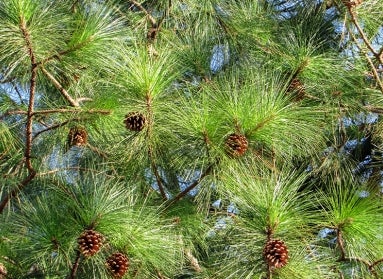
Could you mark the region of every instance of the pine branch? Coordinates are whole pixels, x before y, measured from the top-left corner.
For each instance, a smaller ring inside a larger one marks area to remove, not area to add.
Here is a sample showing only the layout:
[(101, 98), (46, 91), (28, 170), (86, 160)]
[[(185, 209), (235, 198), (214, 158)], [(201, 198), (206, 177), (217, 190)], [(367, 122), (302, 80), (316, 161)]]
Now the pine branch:
[(354, 10), (353, 6), (346, 5), (348, 9), (348, 11), (351, 17), (351, 20), (357, 29), (363, 41), (367, 47), (375, 57), (380, 63), (381, 64), (383, 64), (383, 60), (379, 54), (380, 53), (377, 53), (368, 39), (366, 35), (360, 25), (356, 16), (355, 10)]
[(36, 87), (37, 69), (36, 60), (29, 33), (27, 29), (26, 23), (24, 18), (22, 18), (19, 26), (21, 30), (24, 37), (30, 58), (31, 66), (30, 90), (29, 93), (29, 101), (27, 114), (26, 133), (26, 146), (24, 155), (26, 159), (26, 165), (30, 174), (35, 173), (31, 161), (32, 137), (32, 133), (33, 117), (32, 119), (34, 109), (35, 93)]
[(30, 59), (31, 65), (31, 72), (29, 94), (29, 101), (27, 113), (27, 121), (25, 131), (26, 139), (24, 157), (26, 166), (28, 170), (28, 176), (14, 189), (1, 201), (0, 206), (0, 213), (2, 213), (4, 209), (10, 200), (18, 195), (18, 193), (32, 181), (36, 175), (36, 172), (32, 164), (31, 156), (32, 150), (32, 143), (33, 121), (33, 117), (36, 85), (37, 69), (36, 60), (29, 32), (27, 28), (26, 22), (24, 18), (21, 18), (21, 21), (19, 27), (23, 35), (26, 45)]
[(212, 172), (213, 168), (217, 163), (211, 163), (206, 169), (197, 180), (196, 180), (183, 190), (183, 191), (176, 195), (173, 199), (168, 202), (167, 206), (171, 206), (170, 205), (175, 203), (182, 199), (185, 196), (192, 190), (199, 185), (202, 180), (208, 175)]
[(9, 81), (12, 83), (13, 87), (15, 90), (19, 98), (20, 102), (20, 103), (24, 105), (24, 102), (22, 98), (21, 94), (17, 85), (15, 83), (13, 79), (12, 81)]
[(33, 140), (34, 140), (41, 134), (49, 131), (54, 130), (63, 126), (64, 126), (70, 122), (74, 120), (72, 119), (73, 120), (68, 120), (61, 123), (59, 123), (55, 125), (50, 126), (45, 129), (41, 130), (34, 135)]
[(20, 191), (25, 187), (34, 179), (37, 174), (37, 172), (33, 170), (32, 170), (26, 178), (14, 189), (6, 196), (4, 198), (1, 202), (0, 205), (0, 214), (3, 213), (4, 210), (9, 201), (13, 198), (17, 196)]
[(57, 80), (42, 66), (41, 65), (41, 69), (42, 71), (45, 75), (54, 85), (60, 92), (63, 96), (70, 104), (70, 105), (74, 107), (78, 107), (80, 106), (79, 101), (72, 98), (69, 94)]
[(86, 144), (88, 145), (86, 145), (89, 149), (105, 159), (109, 158), (108, 157), (107, 154), (103, 152), (98, 148), (88, 143)]
[(338, 260), (339, 261), (345, 261), (346, 257), (346, 251), (344, 246), (344, 242), (341, 230), (338, 227), (336, 230), (336, 235), (337, 235), (336, 239), (337, 241), (337, 245), (339, 249), (341, 254)]
[(202, 270), (200, 266), (197, 258), (191, 253), (190, 249), (187, 249), (185, 252), (185, 254), (190, 263), (192, 267), (195, 272), (200, 273)]
[(371, 263), (364, 259), (357, 257), (347, 257), (346, 254), (346, 250), (344, 246), (344, 241), (341, 229), (337, 228), (336, 230), (337, 238), (336, 236), (337, 245), (339, 249), (341, 254), (337, 261), (339, 262), (343, 261), (354, 261), (359, 262), (365, 265), (373, 276), (378, 279), (378, 275), (373, 267), (383, 261), (383, 259), (377, 261), (371, 264)]
[[(51, 109), (49, 110), (45, 110), (33, 111), (32, 116), (39, 115), (49, 114), (60, 113), (81, 113), (98, 114), (107, 115), (111, 114), (111, 110), (93, 109), (88, 110), (68, 109)], [(0, 116), (0, 120), (4, 119), (6, 116), (13, 115), (27, 115), (29, 111), (21, 110), (10, 110), (12, 111), (7, 111), (2, 115)]]
[(153, 120), (152, 103), (152, 98), (149, 93), (147, 93), (146, 98), (146, 109), (149, 117), (148, 122), (148, 126), (146, 134), (149, 143), (148, 150), (148, 154), (152, 171), (153, 171), (161, 195), (164, 201), (166, 201), (167, 197), (163, 183), (159, 173), (158, 168), (156, 164), (155, 159), (153, 152), (153, 148), (151, 143), (152, 129)]
[(154, 160), (152, 149), (150, 146), (149, 149), (148, 153), (151, 165), (152, 170), (156, 179), (157, 184), (159, 188), (160, 193), (164, 201), (165, 200), (166, 202), (167, 198), (166, 193), (163, 186), (161, 177), (160, 176), (157, 166)]
[(78, 269), (81, 258), (81, 253), (78, 249), (77, 251), (76, 258), (74, 263), (73, 264), (71, 269), (70, 274), (68, 277), (68, 279), (74, 279), (76, 278), (76, 274)]
[(76, 7), (79, 3), (79, 0), (74, 0), (74, 1), (71, 7), (71, 11), (74, 12), (76, 11)]
[(36, 111), (32, 114), (35, 115), (47, 114), (60, 113), (81, 113), (98, 114), (107, 115), (111, 114), (111, 111), (109, 110), (95, 109), (86, 110), (70, 109), (53, 109), (49, 110), (42, 110)]
[(370, 264), (369, 267), (370, 272), (372, 272), (373, 269), (376, 273), (376, 271), (374, 269), (376, 268), (374, 267), (383, 262), (383, 258), (381, 259), (380, 259)]
[(369, 111), (375, 113), (379, 114), (383, 114), (383, 108), (379, 107), (371, 106), (372, 105), (367, 105), (362, 108), (364, 108)]
[(50, 61), (54, 59), (60, 60), (62, 55), (63, 56), (64, 56), (75, 51), (79, 50), (83, 47), (85, 46), (93, 40), (93, 37), (91, 36), (85, 40), (65, 50), (59, 52), (53, 55), (48, 57), (37, 63), (38, 66), (41, 66)]
[(148, 18), (152, 26), (153, 27), (157, 27), (157, 23), (155, 19), (139, 2), (132, 0), (129, 1), (133, 4), (139, 9), (143, 12), (145, 13), (145, 14)]
[(363, 49), (358, 42), (354, 34), (353, 34), (350, 29), (350, 33), (353, 40), (358, 48), (362, 53), (365, 57), (373, 73), (373, 75), (379, 87), (381, 92), (383, 93), (383, 84), (381, 80), (380, 81), (379, 73), (378, 73), (376, 68), (370, 57), (368, 55)]

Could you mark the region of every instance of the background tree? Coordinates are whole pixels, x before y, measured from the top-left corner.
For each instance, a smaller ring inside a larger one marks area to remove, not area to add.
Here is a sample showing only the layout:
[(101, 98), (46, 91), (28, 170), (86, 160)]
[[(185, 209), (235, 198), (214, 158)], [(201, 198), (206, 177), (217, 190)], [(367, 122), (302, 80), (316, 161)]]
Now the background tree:
[(275, 0), (144, 1), (38, 0), (0, 0), (0, 278), (379, 278), (383, 276), (381, 174), (383, 78), (382, 0), (291, 1)]

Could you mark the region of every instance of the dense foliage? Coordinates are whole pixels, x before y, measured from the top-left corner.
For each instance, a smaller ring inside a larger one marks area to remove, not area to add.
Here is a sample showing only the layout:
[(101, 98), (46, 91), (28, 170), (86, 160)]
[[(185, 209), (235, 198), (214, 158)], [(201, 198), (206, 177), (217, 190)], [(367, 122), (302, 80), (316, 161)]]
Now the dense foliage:
[(383, 278), (382, 125), (380, 115), (383, 111), (383, 0), (205, 0), (165, 0), (129, 1), (107, 0), (0, 0), (0, 278), (287, 278)]

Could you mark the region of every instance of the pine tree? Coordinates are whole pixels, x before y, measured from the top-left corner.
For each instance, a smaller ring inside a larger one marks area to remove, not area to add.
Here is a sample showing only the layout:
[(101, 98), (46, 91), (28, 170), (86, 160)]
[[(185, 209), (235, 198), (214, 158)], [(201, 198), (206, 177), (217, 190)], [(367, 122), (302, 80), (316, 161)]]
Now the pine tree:
[(383, 58), (383, 2), (379, 0), (299, 0), (208, 0), (204, 1), (188, 0), (127, 1), (111, 0), (0, 0), (0, 278), (266, 278), (383, 278), (382, 166)]

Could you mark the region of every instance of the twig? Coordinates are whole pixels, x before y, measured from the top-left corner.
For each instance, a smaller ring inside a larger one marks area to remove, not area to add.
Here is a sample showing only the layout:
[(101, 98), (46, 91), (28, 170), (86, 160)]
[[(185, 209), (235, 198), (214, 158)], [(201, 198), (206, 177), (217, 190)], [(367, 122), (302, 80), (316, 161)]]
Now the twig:
[(33, 180), (37, 173), (35, 172), (37, 171), (32, 170), (28, 176), (14, 189), (6, 196), (4, 198), (1, 202), (0, 205), (0, 214), (3, 213), (4, 210), (9, 201), (13, 198), (17, 196), (20, 191), (27, 185), (29, 184), (29, 182)]
[(199, 185), (202, 180), (208, 175), (210, 174), (214, 167), (216, 163), (211, 163), (206, 169), (197, 180), (196, 180), (187, 187), (181, 192), (176, 195), (173, 199), (168, 202), (168, 206), (180, 200), (181, 199), (192, 190)]
[(185, 254), (190, 263), (192, 267), (195, 272), (200, 273), (202, 270), (200, 266), (197, 258), (191, 253), (190, 249), (187, 249), (185, 252)]
[(151, 105), (152, 99), (149, 92), (148, 94), (147, 92), (146, 99), (146, 108), (148, 115), (148, 127), (146, 133), (147, 138), (149, 143), (148, 150), (148, 156), (150, 161), (151, 167), (152, 170), (156, 179), (157, 184), (159, 188), (160, 193), (164, 201), (166, 201), (167, 197), (164, 186), (161, 179), (155, 160), (155, 158), (153, 152), (153, 148), (151, 144), (152, 129), (153, 121), (153, 114)]
[(367, 47), (380, 63), (383, 64), (383, 60), (379, 54), (374, 49), (363, 30), (359, 24), (359, 23), (356, 16), (355, 11), (352, 6), (347, 6), (352, 21), (355, 26), (356, 27), (364, 42)]
[(375, 107), (370, 105), (367, 105), (363, 107), (370, 112), (376, 113), (379, 114), (383, 114), (383, 108), (379, 107)]
[(68, 279), (74, 279), (76, 278), (76, 274), (78, 269), (81, 258), (81, 253), (78, 249), (77, 251), (76, 258), (74, 264), (73, 262), (73, 267), (72, 265), (70, 276), (69, 274)]
[(338, 260), (337, 259), (338, 262), (343, 261), (354, 261), (359, 262), (365, 265), (373, 276), (378, 279), (378, 275), (375, 270), (374, 267), (381, 262), (383, 262), (383, 259), (381, 259), (371, 264), (371, 263), (366, 260), (362, 258), (356, 257), (347, 257), (346, 254), (346, 250), (344, 246), (344, 242), (341, 230), (342, 229), (338, 228), (336, 230), (337, 238), (336, 236), (338, 246), (341, 254)]
[(159, 190), (163, 199), (164, 200), (166, 201), (167, 200), (167, 196), (163, 186), (161, 178), (156, 164), (154, 160), (154, 157), (152, 153), (152, 149), (150, 145), (148, 152), (149, 157), (151, 165), (152, 170), (156, 179), (157, 184), (159, 188)]
[(369, 270), (371, 273), (375, 272), (376, 274), (375, 267), (376, 266), (381, 263), (383, 262), (383, 258), (381, 259), (380, 259), (374, 262), (369, 265)]
[(59, 128), (65, 125), (71, 121), (74, 121), (72, 120), (69, 120), (65, 121), (61, 123), (59, 123), (55, 125), (50, 126), (45, 129), (41, 130), (34, 135), (33, 140), (39, 136), (41, 134), (45, 132)]
[(75, 0), (72, 5), (71, 7), (71, 11), (74, 12), (76, 11), (76, 6), (78, 5), (79, 1), (80, 0)]
[(79, 107), (80, 105), (78, 101), (78, 100), (73, 99), (69, 94), (55, 78), (42, 66), (41, 69), (42, 71), (45, 75), (54, 85), (60, 92), (67, 101), (74, 107)]
[(25, 104), (22, 97), (20, 92), (16, 84), (15, 84), (13, 80), (11, 82), (16, 92), (17, 93), (21, 104), (25, 105)]
[(130, 0), (130, 2), (136, 6), (137, 6), (137, 8), (141, 10), (141, 11), (145, 13), (145, 14), (148, 18), (151, 23), (152, 27), (157, 27), (157, 23), (155, 18), (138, 2), (133, 0)]
[(358, 48), (362, 53), (365, 57), (370, 66), (373, 73), (375, 79), (379, 87), (381, 92), (383, 93), (383, 84), (381, 80), (380, 81), (379, 73), (378, 73), (376, 68), (371, 59), (368, 55), (359, 44), (354, 34), (350, 31), (350, 34), (353, 40)]
[(346, 257), (346, 253), (344, 245), (344, 239), (343, 241), (342, 231), (338, 228), (337, 227), (336, 232), (337, 238), (336, 236), (337, 244), (341, 254), (338, 260), (339, 261), (345, 261)]
[[(62, 113), (87, 113), (94, 114), (92, 113), (106, 115), (111, 114), (111, 110), (100, 110), (92, 109), (88, 110), (68, 109), (53, 109), (49, 110), (45, 110), (33, 111), (32, 116), (45, 114)], [(27, 115), (28, 113), (27, 111), (21, 110), (15, 110), (13, 111), (7, 111), (2, 115), (0, 117), (0, 121), (4, 118), (9, 115)]]
[(109, 158), (108, 157), (107, 154), (103, 152), (98, 148), (94, 146), (90, 145), (92, 144), (87, 143), (87, 145), (86, 145), (89, 149), (105, 159)]
[(87, 110), (69, 109), (52, 109), (50, 110), (42, 110), (36, 111), (32, 114), (34, 115), (43, 114), (62, 113), (88, 113), (92, 114), (93, 113), (106, 115), (111, 114), (111, 111), (109, 110), (93, 109)]
[(91, 35), (90, 37), (83, 41), (65, 50), (59, 52), (53, 55), (48, 57), (41, 61), (36, 64), (39, 66), (44, 65), (45, 63), (50, 61), (54, 59), (60, 60), (60, 57), (63, 56), (80, 49), (84, 46), (86, 45), (93, 40), (93, 37)]

